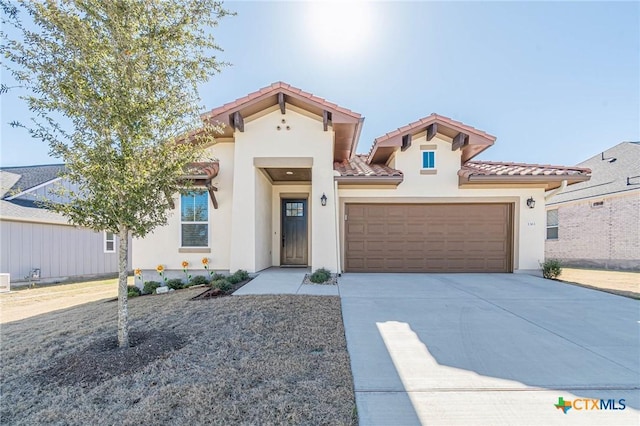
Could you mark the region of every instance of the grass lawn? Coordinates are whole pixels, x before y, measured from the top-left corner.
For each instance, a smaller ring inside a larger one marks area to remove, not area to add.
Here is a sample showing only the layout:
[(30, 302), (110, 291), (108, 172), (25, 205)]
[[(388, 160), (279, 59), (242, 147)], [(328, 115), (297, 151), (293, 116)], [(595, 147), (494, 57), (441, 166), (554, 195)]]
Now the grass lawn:
[[(11, 292), (0, 294), (0, 323), (19, 320), (42, 314), (75, 306), (98, 300), (117, 297), (117, 278), (73, 283), (45, 284), (38, 283), (32, 288), (25, 286), (13, 286)], [(134, 284), (134, 278), (129, 276), (129, 284)]]
[(568, 282), (579, 284), (584, 286), (630, 297), (640, 299), (640, 273), (636, 272), (631, 272), (608, 270), (585, 269), (569, 268), (563, 267), (562, 272), (558, 279)]
[(4, 324), (1, 329), (0, 370), (2, 389), (0, 424), (204, 424), (357, 424), (354, 392), (338, 297), (308, 296), (237, 296), (195, 301), (189, 300), (204, 289), (187, 289), (168, 294), (131, 299), (129, 305), (132, 335), (137, 345), (123, 352), (115, 348), (117, 302), (97, 301)]

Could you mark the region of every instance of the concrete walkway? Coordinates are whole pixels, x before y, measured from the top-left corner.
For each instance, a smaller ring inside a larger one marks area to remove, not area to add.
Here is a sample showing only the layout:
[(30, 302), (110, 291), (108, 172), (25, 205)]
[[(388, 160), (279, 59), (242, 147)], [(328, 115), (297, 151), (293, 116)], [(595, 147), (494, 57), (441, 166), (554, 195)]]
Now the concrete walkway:
[(309, 273), (309, 268), (285, 268), (274, 267), (258, 272), (254, 279), (236, 291), (234, 295), (284, 294), (317, 295), (338, 296), (338, 286), (334, 285), (324, 285), (302, 284), (305, 274)]
[[(339, 283), (347, 343), (351, 361), (360, 425), (409, 425), (432, 424), (459, 425), (542, 424), (548, 425), (587, 424), (640, 424), (640, 302), (631, 299), (520, 274), (344, 274)], [(560, 397), (575, 404), (566, 414), (554, 406)], [(610, 408), (613, 401), (617, 409), (591, 409), (595, 403), (587, 400), (601, 400)]]

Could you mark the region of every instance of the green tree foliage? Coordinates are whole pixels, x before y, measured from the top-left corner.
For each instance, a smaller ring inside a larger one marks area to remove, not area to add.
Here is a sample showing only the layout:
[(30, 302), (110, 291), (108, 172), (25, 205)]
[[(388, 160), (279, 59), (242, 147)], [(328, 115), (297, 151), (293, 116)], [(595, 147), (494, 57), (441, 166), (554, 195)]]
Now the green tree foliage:
[(62, 0), (20, 1), (17, 6), (2, 0), (3, 25), (14, 25), (19, 37), (12, 37), (3, 31), (1, 53), (9, 61), (2, 61), (26, 93), (23, 97), (33, 114), (33, 122), (26, 127), (32, 135), (47, 142), (53, 156), (61, 158), (67, 166), (64, 176), (81, 189), (73, 194), (70, 204), (50, 206), (68, 217), (72, 223), (94, 229), (111, 231), (119, 236), (120, 269), (118, 339), (121, 346), (128, 346), (127, 295), (127, 276), (128, 236), (142, 237), (158, 226), (166, 224), (171, 202), (167, 195), (180, 191), (184, 182), (179, 181), (186, 164), (201, 159), (203, 145), (213, 142), (215, 128), (204, 127), (199, 118), (200, 104), (197, 87), (226, 65), (215, 58), (219, 49), (210, 31), (227, 12), (221, 2), (209, 0)]

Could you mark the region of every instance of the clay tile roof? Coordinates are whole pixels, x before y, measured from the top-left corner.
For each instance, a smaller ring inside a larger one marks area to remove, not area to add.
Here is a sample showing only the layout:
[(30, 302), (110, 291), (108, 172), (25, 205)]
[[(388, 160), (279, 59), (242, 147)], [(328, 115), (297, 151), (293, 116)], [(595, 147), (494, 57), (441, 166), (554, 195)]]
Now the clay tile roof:
[(402, 172), (382, 164), (367, 164), (367, 155), (355, 155), (352, 159), (334, 163), (334, 170), (338, 171), (342, 177), (348, 176), (351, 177), (396, 177), (403, 178), (403, 173)]
[(391, 138), (422, 127), (426, 124), (437, 120), (437, 121), (464, 129), (468, 132), (473, 133), (491, 140), (495, 141), (496, 137), (474, 127), (448, 117), (433, 113), (428, 116), (401, 127), (375, 139), (374, 142), (374, 146), (378, 143)]
[(215, 117), (237, 108), (241, 107), (251, 102), (256, 99), (269, 94), (274, 94), (281, 91), (288, 92), (307, 99), (312, 102), (331, 110), (335, 110), (355, 118), (361, 118), (361, 115), (348, 109), (339, 106), (324, 99), (280, 81), (267, 86), (234, 101), (230, 102), (201, 115), (202, 119), (206, 119), (211, 117)]
[(547, 176), (552, 177), (575, 176), (588, 176), (591, 172), (589, 168), (531, 164), (503, 162), (477, 161), (467, 161), (461, 168), (458, 173), (461, 177), (478, 176)]
[(216, 160), (211, 162), (196, 162), (190, 163), (185, 167), (184, 171), (185, 175), (196, 176), (206, 176), (209, 178), (213, 178), (217, 176), (219, 169), (219, 164)]

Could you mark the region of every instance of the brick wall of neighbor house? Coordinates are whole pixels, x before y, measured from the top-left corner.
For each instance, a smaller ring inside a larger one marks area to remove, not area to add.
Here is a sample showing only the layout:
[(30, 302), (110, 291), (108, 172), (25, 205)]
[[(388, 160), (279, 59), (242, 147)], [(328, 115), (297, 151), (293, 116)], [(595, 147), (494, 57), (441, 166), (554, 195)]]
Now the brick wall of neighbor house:
[[(558, 205), (558, 211), (559, 235), (557, 240), (545, 240), (545, 252), (546, 258), (558, 258), (567, 266), (604, 268), (611, 269), (640, 270), (640, 191), (627, 195), (587, 200)], [(602, 206), (593, 206), (593, 202), (605, 201)], [(546, 210), (557, 208), (550, 204)]]

